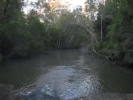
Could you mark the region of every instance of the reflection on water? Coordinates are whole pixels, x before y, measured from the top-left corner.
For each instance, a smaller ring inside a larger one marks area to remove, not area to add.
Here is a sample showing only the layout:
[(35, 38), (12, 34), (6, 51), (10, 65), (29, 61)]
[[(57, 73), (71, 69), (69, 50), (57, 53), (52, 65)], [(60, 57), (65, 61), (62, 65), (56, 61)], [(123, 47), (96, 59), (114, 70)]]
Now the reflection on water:
[(98, 81), (98, 80), (97, 76), (93, 75), (88, 75), (83, 73), (83, 72), (75, 70), (74, 67), (78, 67), (74, 65), (70, 66), (56, 66), (56, 68), (40, 78), (38, 83), (41, 83), (35, 88), (39, 89), (38, 88), (43, 92), (44, 92), (49, 95), (54, 96), (60, 97), (61, 99), (66, 100), (82, 96), (88, 95), (90, 93), (94, 92), (98, 92), (100, 91), (96, 88), (101, 85), (100, 84)]
[[(129, 74), (127, 69), (126, 68), (126, 73), (120, 69), (121, 68), (116, 67), (104, 59), (99, 57), (95, 55), (91, 55), (83, 54), (76, 50), (66, 50), (62, 51), (60, 50), (56, 50), (54, 51), (50, 51), (48, 55), (42, 55), (22, 60), (22, 59), (7, 61), (4, 65), (0, 67), (0, 82), (2, 82), (6, 84), (11, 84), (15, 86), (15, 88), (26, 87), (25, 92), (30, 95), (28, 95), (26, 99), (27, 100), (59, 100), (59, 98), (62, 100), (67, 100), (92, 94), (99, 93), (111, 92), (116, 93), (114, 92), (121, 93), (133, 93), (133, 79), (133, 75), (131, 70)], [(33, 86), (28, 86), (34, 83), (37, 83)]]

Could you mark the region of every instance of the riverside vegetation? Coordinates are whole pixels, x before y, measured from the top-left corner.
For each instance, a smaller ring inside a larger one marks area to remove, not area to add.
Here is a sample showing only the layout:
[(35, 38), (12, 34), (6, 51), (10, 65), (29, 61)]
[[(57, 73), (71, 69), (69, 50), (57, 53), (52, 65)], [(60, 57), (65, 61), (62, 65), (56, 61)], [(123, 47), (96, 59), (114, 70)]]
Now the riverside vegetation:
[[(109, 59), (118, 62), (119, 65), (132, 66), (133, 62), (133, 41), (132, 43), (133, 37), (133, 0), (106, 0), (106, 2), (97, 4), (95, 0), (87, 0), (85, 3), (86, 10), (86, 14), (82, 14), (82, 8), (83, 7), (79, 6), (72, 11), (68, 11), (67, 9), (63, 8), (63, 6), (57, 9), (50, 7), (49, 3), (44, 2), (43, 0), (39, 0), (35, 3), (32, 3), (32, 5), (35, 9), (32, 8), (26, 15), (23, 10), (25, 6), (24, 0), (1, 0), (0, 3), (0, 61), (8, 58), (17, 57), (25, 57), (34, 54), (41, 53), (45, 53), (45, 51), (49, 49), (66, 48), (79, 48), (83, 46), (87, 46), (89, 48), (94, 48), (94, 50), (103, 55), (108, 56)], [(97, 17), (94, 13), (98, 12)]]

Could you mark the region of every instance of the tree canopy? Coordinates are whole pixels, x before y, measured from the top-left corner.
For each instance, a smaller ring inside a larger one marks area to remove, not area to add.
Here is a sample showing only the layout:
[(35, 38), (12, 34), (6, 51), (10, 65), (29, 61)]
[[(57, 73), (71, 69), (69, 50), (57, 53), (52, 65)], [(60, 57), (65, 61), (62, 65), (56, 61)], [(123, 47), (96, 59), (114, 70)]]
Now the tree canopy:
[(133, 28), (133, 0), (107, 0), (104, 4), (103, 0), (98, 2), (95, 0), (87, 0), (85, 3), (85, 8), (79, 6), (71, 11), (68, 8), (69, 4), (67, 3), (66, 5), (62, 4), (60, 0), (58, 0), (55, 2), (47, 2), (43, 0), (39, 0), (31, 5), (29, 6), (33, 6), (27, 14), (22, 10), (26, 5), (23, 0), (1, 0), (0, 7), (0, 60), (12, 57), (23, 57), (38, 53), (44, 53), (47, 49), (75, 48), (79, 48), (83, 46), (89, 46), (93, 47), (99, 53), (108, 56), (108, 58), (114, 61), (121, 62), (121, 65), (133, 65), (133, 41), (132, 43), (133, 35), (132, 36)]

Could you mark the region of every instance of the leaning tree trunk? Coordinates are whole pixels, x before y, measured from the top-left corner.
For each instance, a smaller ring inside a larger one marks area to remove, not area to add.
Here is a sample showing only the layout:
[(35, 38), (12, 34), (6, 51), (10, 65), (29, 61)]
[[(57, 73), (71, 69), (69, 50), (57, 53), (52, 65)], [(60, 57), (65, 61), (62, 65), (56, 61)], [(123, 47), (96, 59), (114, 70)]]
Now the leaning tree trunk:
[(93, 30), (94, 29), (89, 29), (85, 26), (79, 23), (72, 23), (70, 24), (75, 24), (81, 26), (82, 27), (90, 34), (91, 38), (92, 45), (99, 43), (98, 42), (96, 35)]
[(79, 25), (82, 27), (91, 35), (91, 41), (93, 44), (98, 43), (98, 41), (96, 37), (96, 35), (93, 31), (93, 29), (89, 29), (83, 25)]

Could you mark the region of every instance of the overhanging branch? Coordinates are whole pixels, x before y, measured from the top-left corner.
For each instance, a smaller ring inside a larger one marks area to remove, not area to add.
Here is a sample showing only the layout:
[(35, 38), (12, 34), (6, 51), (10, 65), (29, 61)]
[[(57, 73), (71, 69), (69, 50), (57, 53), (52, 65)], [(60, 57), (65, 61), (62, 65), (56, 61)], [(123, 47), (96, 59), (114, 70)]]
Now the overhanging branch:
[(79, 23), (69, 23), (72, 24), (78, 25), (84, 28), (91, 36), (91, 41), (97, 43), (98, 43), (97, 38), (96, 40), (96, 36), (94, 32), (92, 32), (92, 30), (87, 28), (87, 27)]

